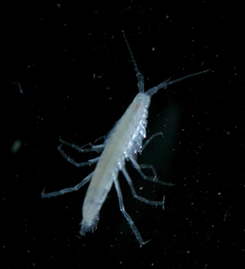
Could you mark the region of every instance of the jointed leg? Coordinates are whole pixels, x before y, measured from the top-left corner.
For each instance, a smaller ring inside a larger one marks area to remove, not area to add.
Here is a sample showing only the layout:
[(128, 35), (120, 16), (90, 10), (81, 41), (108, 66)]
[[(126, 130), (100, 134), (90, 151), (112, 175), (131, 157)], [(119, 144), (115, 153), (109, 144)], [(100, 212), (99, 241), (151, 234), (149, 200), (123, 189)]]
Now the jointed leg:
[[(151, 165), (143, 164), (139, 165), (134, 157), (134, 156), (130, 155), (129, 158), (132, 163), (134, 167), (139, 173), (143, 178), (143, 179), (157, 183), (162, 185), (169, 186), (174, 186), (175, 184), (170, 183), (163, 181), (161, 181), (157, 179), (157, 175), (155, 170), (153, 166)], [(154, 175), (154, 177), (150, 177), (145, 175), (142, 171), (141, 168), (146, 169), (151, 169)]]
[[(153, 166), (151, 165), (147, 165), (143, 164), (139, 165), (133, 155), (130, 155), (129, 158), (132, 163), (132, 164), (134, 167), (139, 173), (143, 178), (144, 179), (151, 181), (156, 181), (157, 175), (155, 170)], [(154, 177), (151, 177), (147, 176), (142, 172), (141, 167), (144, 169), (145, 168), (152, 169), (152, 171), (154, 175)]]
[(64, 158), (72, 164), (78, 167), (80, 167), (90, 165), (98, 162), (98, 161), (100, 157), (100, 156), (93, 159), (91, 159), (86, 162), (78, 163), (76, 162), (65, 153), (61, 148), (62, 145), (61, 144), (58, 148), (59, 151)]
[[(97, 153), (101, 152), (104, 148), (105, 145), (104, 144), (96, 145), (91, 144), (93, 143), (88, 143), (80, 147), (76, 145), (65, 141), (60, 138), (59, 137), (59, 141), (63, 144), (67, 146), (69, 146), (75, 149), (80, 152), (97, 152)], [(86, 147), (89, 146), (92, 148), (88, 149), (83, 149)], [(99, 137), (96, 141), (99, 139), (100, 139)], [(58, 146), (60, 147), (63, 145)]]
[[(104, 144), (98, 145), (94, 145), (91, 143), (86, 144), (81, 147), (76, 146), (76, 145), (65, 141), (60, 138), (59, 137), (59, 141), (62, 143), (58, 148), (59, 151), (64, 158), (71, 163), (76, 166), (79, 167), (90, 165), (98, 162), (99, 158), (99, 157), (89, 160), (86, 162), (78, 163), (68, 156), (61, 148), (63, 144), (67, 146), (69, 146), (83, 153), (84, 152), (97, 152), (97, 153), (101, 152), (104, 148)], [(89, 149), (83, 149), (88, 146), (92, 147)], [(95, 142), (98, 140), (99, 140), (103, 137), (99, 137)]]
[(138, 241), (140, 245), (141, 246), (149, 242), (151, 240), (144, 242), (139, 232), (132, 219), (127, 212), (126, 212), (124, 207), (122, 194), (120, 189), (120, 185), (119, 184), (118, 179), (115, 179), (114, 184), (115, 182), (115, 186), (117, 193), (119, 202), (119, 206), (122, 213), (128, 222), (130, 226), (130, 227), (135, 235), (135, 236)]
[(67, 188), (57, 191), (48, 193), (44, 193), (45, 189), (43, 191), (41, 194), (41, 197), (44, 198), (50, 198), (50, 197), (62, 195), (68, 193), (79, 190), (81, 187), (90, 181), (94, 172), (91, 173), (79, 183), (76, 186)]
[(96, 143), (100, 140), (103, 139), (104, 139), (104, 142), (106, 138), (105, 134), (104, 136), (102, 136), (98, 138), (93, 142)]
[(154, 134), (147, 140), (146, 141), (142, 147), (140, 151), (141, 154), (146, 147), (152, 140), (153, 139), (158, 136), (160, 136), (161, 135), (164, 139), (164, 136), (162, 132), (158, 132)]
[(145, 198), (137, 195), (137, 194), (134, 188), (132, 181), (125, 168), (123, 168), (122, 171), (130, 187), (132, 194), (134, 197), (135, 198), (140, 201), (150, 205), (154, 205), (156, 206), (161, 205), (163, 208), (164, 206), (165, 197), (163, 197), (163, 201), (159, 202), (161, 201), (152, 201), (148, 200)]

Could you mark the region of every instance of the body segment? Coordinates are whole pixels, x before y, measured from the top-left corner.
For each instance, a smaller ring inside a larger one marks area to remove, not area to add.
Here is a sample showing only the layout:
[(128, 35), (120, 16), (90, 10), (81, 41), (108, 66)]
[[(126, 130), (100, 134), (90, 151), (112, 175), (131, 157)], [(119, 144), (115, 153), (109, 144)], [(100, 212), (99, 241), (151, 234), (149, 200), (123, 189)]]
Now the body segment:
[(80, 233), (83, 234), (89, 230), (93, 230), (99, 219), (99, 212), (115, 179), (117, 178), (119, 170), (123, 168), (125, 164), (125, 160), (137, 147), (141, 147), (142, 141), (145, 137), (145, 131), (147, 123), (148, 108), (150, 103), (150, 97), (140, 92), (135, 98), (124, 114), (109, 134), (107, 139), (105, 142), (105, 147), (97, 165), (90, 184), (87, 191), (83, 206), (82, 212), (83, 216), (82, 225)]

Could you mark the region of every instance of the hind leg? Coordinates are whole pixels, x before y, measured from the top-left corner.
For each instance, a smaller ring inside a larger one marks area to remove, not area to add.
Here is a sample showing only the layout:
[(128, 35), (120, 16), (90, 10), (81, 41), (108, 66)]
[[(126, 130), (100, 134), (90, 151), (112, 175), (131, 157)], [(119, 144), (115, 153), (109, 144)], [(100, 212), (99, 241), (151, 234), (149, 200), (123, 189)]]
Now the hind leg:
[(119, 206), (122, 213), (124, 217), (125, 217), (129, 224), (134, 234), (140, 245), (140, 246), (144, 245), (150, 241), (151, 240), (145, 241), (144, 242), (139, 232), (132, 219), (129, 215), (125, 210), (124, 203), (123, 204), (123, 199), (120, 187), (118, 180), (119, 179), (115, 179), (114, 182), (118, 197), (119, 202)]
[(133, 185), (132, 181), (125, 168), (123, 168), (122, 171), (128, 183), (132, 193), (133, 197), (138, 200), (145, 203), (150, 205), (159, 206), (159, 205), (163, 207), (164, 210), (164, 208), (165, 197), (163, 197), (163, 201), (152, 201), (138, 195), (137, 194)]

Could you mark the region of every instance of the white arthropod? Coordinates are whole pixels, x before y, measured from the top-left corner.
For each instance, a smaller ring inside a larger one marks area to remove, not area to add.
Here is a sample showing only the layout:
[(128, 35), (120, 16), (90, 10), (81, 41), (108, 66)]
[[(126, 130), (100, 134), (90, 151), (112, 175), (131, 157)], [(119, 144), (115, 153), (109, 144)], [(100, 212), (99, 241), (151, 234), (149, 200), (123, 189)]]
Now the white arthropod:
[[(127, 220), (140, 245), (141, 246), (148, 242), (143, 240), (139, 232), (130, 216), (125, 210), (118, 179), (118, 172), (122, 171), (130, 187), (133, 196), (137, 199), (147, 204), (161, 206), (164, 208), (164, 196), (162, 201), (150, 201), (142, 197), (137, 195), (132, 182), (125, 168), (125, 160), (130, 160), (134, 166), (143, 178), (166, 185), (168, 184), (156, 179), (156, 174), (154, 168), (150, 165), (138, 165), (136, 158), (137, 152), (142, 152), (143, 148), (147, 145), (152, 138), (158, 135), (163, 135), (160, 132), (155, 134), (142, 146), (142, 142), (146, 137), (147, 118), (151, 97), (160, 89), (190, 77), (198, 75), (208, 71), (207, 70), (189, 75), (183, 77), (172, 81), (169, 79), (150, 89), (144, 93), (144, 78), (138, 68), (128, 42), (123, 31), (123, 35), (132, 59), (138, 81), (138, 86), (139, 92), (119, 121), (115, 124), (114, 128), (110, 131), (103, 144), (99, 145), (95, 145), (89, 143), (81, 147), (75, 145), (67, 142), (60, 139), (61, 144), (58, 148), (62, 155), (70, 162), (78, 167), (80, 167), (97, 163), (95, 170), (80, 182), (76, 186), (49, 193), (42, 192), (42, 198), (47, 198), (60, 195), (78, 190), (85, 184), (91, 181), (84, 200), (82, 211), (83, 218), (81, 224), (80, 234), (83, 235), (88, 231), (92, 231), (96, 228), (99, 218), (99, 212), (114, 182), (119, 201), (119, 206), (122, 213)], [(102, 152), (101, 156), (83, 163), (77, 163), (65, 154), (61, 148), (62, 144), (72, 147), (80, 152)], [(148, 177), (142, 172), (141, 168), (151, 168), (155, 177), (153, 178)], [(84, 148), (89, 146), (92, 148)]]

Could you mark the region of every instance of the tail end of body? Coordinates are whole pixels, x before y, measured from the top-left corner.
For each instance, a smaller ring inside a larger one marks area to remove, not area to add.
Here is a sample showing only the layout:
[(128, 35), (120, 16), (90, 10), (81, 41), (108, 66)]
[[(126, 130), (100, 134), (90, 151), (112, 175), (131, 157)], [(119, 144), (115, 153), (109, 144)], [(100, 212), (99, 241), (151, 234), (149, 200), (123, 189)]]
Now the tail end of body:
[(97, 215), (92, 221), (88, 221), (84, 219), (82, 220), (81, 225), (80, 232), (79, 232), (81, 236), (83, 236), (88, 232), (94, 232), (97, 228), (98, 223), (99, 219), (99, 215)]

